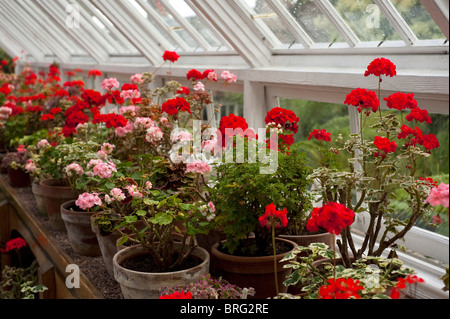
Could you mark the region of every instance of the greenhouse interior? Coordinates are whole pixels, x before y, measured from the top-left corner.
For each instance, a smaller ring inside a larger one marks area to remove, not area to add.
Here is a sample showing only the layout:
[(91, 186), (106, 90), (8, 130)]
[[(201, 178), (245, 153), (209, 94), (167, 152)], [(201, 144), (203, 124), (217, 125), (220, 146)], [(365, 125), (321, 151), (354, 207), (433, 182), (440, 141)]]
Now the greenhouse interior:
[[(449, 299), (449, 0), (0, 0), (0, 299), (159, 299), (279, 299)], [(200, 313), (205, 308), (175, 308), (178, 313)], [(246, 313), (240, 302), (227, 313)], [(268, 310), (261, 304), (255, 308), (264, 318)]]

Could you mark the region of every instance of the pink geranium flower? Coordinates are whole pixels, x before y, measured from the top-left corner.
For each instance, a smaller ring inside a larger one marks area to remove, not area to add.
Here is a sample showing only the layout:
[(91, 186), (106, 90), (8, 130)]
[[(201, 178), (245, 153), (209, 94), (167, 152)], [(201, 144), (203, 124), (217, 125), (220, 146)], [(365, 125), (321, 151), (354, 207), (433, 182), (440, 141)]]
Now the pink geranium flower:
[(437, 187), (435, 187), (431, 188), (428, 198), (425, 200), (432, 206), (436, 206), (441, 205), (444, 207), (448, 208), (449, 206), (449, 184), (442, 183)]
[(109, 91), (113, 89), (114, 88), (119, 88), (120, 84), (116, 78), (110, 78), (108, 79), (104, 79), (101, 85), (102, 89), (106, 91)]
[(101, 206), (102, 202), (98, 195), (99, 194), (93, 193), (91, 194), (86, 192), (79, 196), (75, 203), (77, 206), (84, 210), (87, 210), (97, 205), (97, 206)]
[(197, 161), (192, 162), (187, 165), (186, 173), (192, 172), (202, 174), (202, 175), (208, 172), (210, 172), (210, 166), (206, 163), (200, 160), (195, 160)]

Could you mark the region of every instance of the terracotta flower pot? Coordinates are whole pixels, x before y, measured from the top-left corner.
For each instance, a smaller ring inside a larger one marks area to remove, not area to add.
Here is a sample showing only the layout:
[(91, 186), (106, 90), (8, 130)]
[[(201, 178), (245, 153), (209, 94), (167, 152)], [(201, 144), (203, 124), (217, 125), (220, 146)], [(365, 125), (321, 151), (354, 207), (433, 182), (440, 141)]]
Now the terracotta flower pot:
[(37, 206), (39, 214), (46, 217), (48, 216), (45, 204), (44, 197), (42, 196), (42, 192), (40, 184), (38, 182), (34, 182), (31, 184), (32, 188), (32, 192), (36, 201)]
[(71, 200), (61, 205), (61, 216), (65, 224), (70, 244), (75, 253), (85, 256), (100, 256), (101, 253), (96, 234), (92, 231), (91, 224), (91, 216), (93, 213), (80, 210), (75, 204), (75, 200)]
[[(255, 290), (255, 295), (248, 298), (255, 299), (264, 299), (276, 296), (276, 292), (274, 270), (274, 255), (258, 257), (254, 257), (236, 256), (223, 253), (219, 249), (219, 245), (225, 241), (220, 243), (216, 243), (211, 250), (212, 259), (216, 270), (225, 280), (242, 288), (248, 288), (253, 287)], [(287, 287), (283, 285), (284, 280), (291, 272), (292, 268), (286, 269), (282, 267), (286, 264), (279, 262), (288, 253), (276, 254), (277, 264), (277, 277), (279, 293), (287, 293)], [(276, 238), (276, 241), (281, 241), (291, 246), (292, 250), (298, 245), (294, 242), (280, 238)]]
[(51, 228), (58, 231), (65, 231), (66, 229), (65, 224), (61, 217), (61, 205), (68, 201), (77, 199), (78, 196), (76, 192), (72, 190), (64, 180), (58, 179), (47, 179), (40, 182), (41, 189)]
[(28, 173), (21, 169), (14, 169), (10, 167), (7, 170), (9, 178), (10, 184), (13, 187), (18, 188), (22, 188), (29, 187), (31, 184), (31, 179), (29, 173)]
[[(165, 287), (171, 287), (193, 283), (198, 281), (202, 275), (206, 275), (209, 271), (210, 257), (207, 251), (200, 247), (196, 247), (191, 255), (201, 260), (200, 264), (188, 269), (170, 272), (155, 273), (136, 271), (128, 269), (122, 266), (124, 262), (130, 259), (147, 254), (146, 249), (140, 245), (134, 245), (121, 250), (117, 252), (113, 259), (114, 273), (115, 280), (120, 284), (123, 295), (125, 299), (158, 299), (160, 296), (160, 288)], [(175, 247), (179, 247), (179, 244), (175, 243)]]
[(102, 232), (99, 228), (95, 223), (95, 214), (90, 216), (91, 222), (91, 229), (95, 234), (98, 242), (102, 257), (108, 273), (114, 279), (113, 263), (112, 263), (114, 255), (117, 253), (117, 249), (116, 242), (121, 236), (117, 231), (106, 233), (108, 232)]
[(313, 243), (323, 243), (327, 245), (328, 245), (329, 249), (333, 249), (333, 236), (328, 232), (324, 232), (322, 233), (315, 234), (295, 235), (279, 235), (278, 237), (282, 238), (287, 239), (296, 243), (300, 246), (302, 246), (306, 247)]

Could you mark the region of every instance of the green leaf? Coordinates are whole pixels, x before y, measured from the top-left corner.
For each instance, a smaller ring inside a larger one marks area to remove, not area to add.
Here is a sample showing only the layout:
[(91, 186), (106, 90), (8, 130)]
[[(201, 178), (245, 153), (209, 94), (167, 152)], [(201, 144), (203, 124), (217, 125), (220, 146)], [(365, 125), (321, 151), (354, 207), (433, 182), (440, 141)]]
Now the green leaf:
[(124, 235), (124, 236), (120, 238), (121, 239), (117, 242), (117, 246), (118, 246), (122, 245), (128, 241), (128, 236)]
[(298, 283), (301, 277), (299, 271), (294, 271), (289, 277), (289, 278), (284, 281), (283, 284), (286, 286), (294, 285)]
[(145, 204), (150, 206), (154, 205), (158, 205), (159, 203), (159, 201), (152, 200), (148, 198), (146, 198), (143, 200)]
[(134, 215), (130, 215), (132, 216), (125, 216), (125, 221), (128, 223), (135, 223), (138, 219), (138, 217)]
[(155, 217), (151, 218), (150, 217), (150, 222), (154, 223), (152, 224), (167, 225), (171, 223), (172, 223), (173, 219), (172, 215), (168, 213), (164, 212), (159, 212), (161, 213), (157, 213)]
[(139, 210), (135, 212), (137, 214), (135, 215), (141, 216), (145, 216), (147, 215), (147, 211), (141, 210)]

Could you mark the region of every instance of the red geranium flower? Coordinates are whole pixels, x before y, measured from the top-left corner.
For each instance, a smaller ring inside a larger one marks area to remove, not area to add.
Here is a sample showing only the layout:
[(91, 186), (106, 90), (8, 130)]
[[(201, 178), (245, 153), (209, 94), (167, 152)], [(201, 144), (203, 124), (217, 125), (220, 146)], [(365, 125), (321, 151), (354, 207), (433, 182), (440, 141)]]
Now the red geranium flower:
[(39, 112), (43, 110), (44, 109), (40, 106), (28, 106), (26, 110), (28, 112)]
[(58, 107), (55, 107), (51, 109), (50, 112), (51, 114), (55, 115), (62, 112), (62, 109)]
[(102, 72), (101, 71), (96, 69), (93, 69), (88, 72), (88, 77), (94, 76), (92, 77), (101, 76), (102, 76)]
[(401, 289), (405, 289), (407, 286), (407, 284), (412, 284), (423, 283), (424, 281), (423, 279), (415, 275), (408, 275), (404, 278), (400, 277), (397, 280), (396, 286), (392, 289), (390, 296), (393, 299), (399, 299), (400, 295), (400, 291)]
[(427, 122), (428, 124), (432, 124), (432, 122), (431, 118), (428, 114), (428, 112), (427, 110), (423, 110), (417, 107), (413, 109), (412, 109), (410, 113), (404, 118), (408, 121), (412, 121), (414, 120), (422, 123), (423, 122)]
[(192, 79), (194, 81), (203, 79), (203, 74), (199, 71), (195, 69), (191, 69), (187, 74), (186, 76), (188, 80)]
[(283, 130), (288, 130), (294, 133), (298, 133), (298, 125), (299, 119), (293, 111), (288, 110), (278, 107), (276, 107), (267, 112), (265, 119), (265, 124), (273, 123), (273, 122), (277, 125), (281, 125)]
[(380, 150), (383, 152), (379, 153), (378, 152), (374, 153), (375, 157), (379, 156), (386, 157), (386, 153), (387, 154), (391, 152), (395, 152), (397, 145), (394, 141), (390, 141), (388, 138), (384, 138), (379, 136), (375, 136), (374, 145)]
[(425, 135), (420, 135), (418, 141), (420, 146), (421, 144), (426, 150), (430, 151), (435, 148), (438, 148), (440, 145), (436, 135), (432, 134), (429, 134)]
[(75, 86), (84, 87), (85, 85), (83, 81), (79, 80), (74, 80), (76, 81), (69, 81), (64, 83), (63, 86), (73, 87)]
[(185, 99), (180, 97), (175, 97), (177, 98), (167, 100), (166, 102), (162, 104), (161, 112), (163, 113), (164, 112), (168, 114), (169, 115), (174, 115), (178, 113), (180, 111), (186, 111), (190, 114), (191, 114), (190, 105)]
[(380, 103), (375, 92), (367, 89), (358, 88), (351, 91), (346, 97), (344, 103), (348, 105), (352, 105), (357, 107), (359, 113), (361, 113), (362, 109), (366, 109), (365, 110), (364, 114), (369, 115), (371, 109), (374, 113), (378, 110)]
[[(214, 70), (212, 69), (207, 69), (209, 70), (205, 70), (202, 75), (202, 79), (204, 79), (208, 78), (209, 73), (214, 72)], [(211, 80), (217, 82), (217, 80), (218, 79), (214, 78)]]
[(232, 113), (228, 117), (226, 116), (222, 117), (221, 122), (220, 120), (219, 127), (217, 133), (219, 140), (219, 135), (222, 140), (222, 146), (225, 147), (232, 138), (234, 136), (239, 135), (243, 136), (247, 136), (247, 138), (255, 138), (256, 136), (253, 130), (248, 129), (248, 125), (244, 117), (237, 116)]
[(399, 133), (397, 137), (399, 139), (404, 139), (408, 137), (409, 135), (416, 136), (417, 136), (417, 131), (414, 129), (413, 129), (406, 125), (402, 125), (401, 130), (402, 132)]
[(261, 225), (261, 227), (265, 227), (269, 229), (274, 225), (274, 227), (278, 229), (282, 227), (286, 227), (288, 222), (287, 215), (287, 210), (286, 208), (280, 211), (278, 211), (273, 203), (270, 203), (266, 208), (265, 214), (259, 217), (259, 221)]
[(165, 51), (163, 55), (164, 62), (168, 60), (174, 63), (175, 62), (179, 59), (180, 56), (177, 53), (173, 51)]
[(292, 145), (293, 144), (295, 140), (294, 139), (294, 135), (292, 134), (287, 135), (283, 134), (278, 136), (280, 137), (279, 138), (288, 146)]
[(397, 75), (396, 70), (396, 66), (388, 59), (382, 57), (380, 58), (374, 59), (368, 66), (366, 71), (365, 72), (364, 76), (368, 76), (371, 74), (378, 76), (384, 75), (392, 77)]
[(9, 62), (6, 60), (1, 60), (0, 64), (1, 62), (1, 65), (5, 66), (8, 65)]
[(308, 133), (311, 135), (308, 138), (308, 140), (311, 140), (312, 137), (316, 138), (318, 140), (331, 141), (331, 133), (330, 133), (323, 129), (320, 130), (314, 129), (313, 132)]
[(161, 295), (159, 299), (193, 299), (192, 294), (191, 292), (186, 292), (188, 293), (182, 292), (174, 292), (174, 293), (162, 296)]
[(112, 128), (124, 127), (127, 125), (128, 121), (122, 115), (114, 113), (110, 113), (108, 114), (99, 114), (95, 115), (92, 122), (93, 124), (104, 123), (107, 128), (109, 128), (114, 127)]
[(407, 109), (414, 109), (418, 107), (417, 102), (414, 98), (414, 94), (413, 93), (409, 93), (405, 94), (406, 93), (397, 92), (384, 99), (387, 103), (387, 106), (392, 109), (402, 110)]
[(4, 250), (2, 250), (2, 252), (6, 252), (11, 251), (15, 249), (19, 249), (26, 246), (27, 244), (25, 240), (20, 237), (9, 240), (6, 244), (6, 246)]
[(185, 87), (180, 87), (177, 91), (176, 93), (178, 94), (182, 94), (189, 95), (190, 93), (190, 92), (189, 88)]
[(52, 114), (45, 114), (41, 116), (41, 120), (43, 121), (54, 120), (54, 115)]
[(438, 182), (433, 180), (432, 178), (428, 178), (420, 177), (419, 180), (422, 181), (423, 181), (422, 184), (430, 187), (431, 188), (437, 187), (438, 186)]
[(319, 299), (348, 299), (352, 298), (359, 299), (361, 298), (360, 291), (364, 290), (364, 287), (361, 285), (359, 280), (355, 280), (352, 278), (344, 279), (346, 278), (339, 278), (335, 280), (333, 277), (328, 280), (328, 285), (320, 287), (319, 292)]
[(326, 229), (329, 233), (339, 235), (343, 229), (349, 226), (353, 223), (355, 213), (343, 205), (338, 203), (330, 202), (319, 208), (318, 207), (314, 208), (311, 214), (310, 218), (307, 223), (307, 229), (312, 232), (319, 231), (319, 227)]

